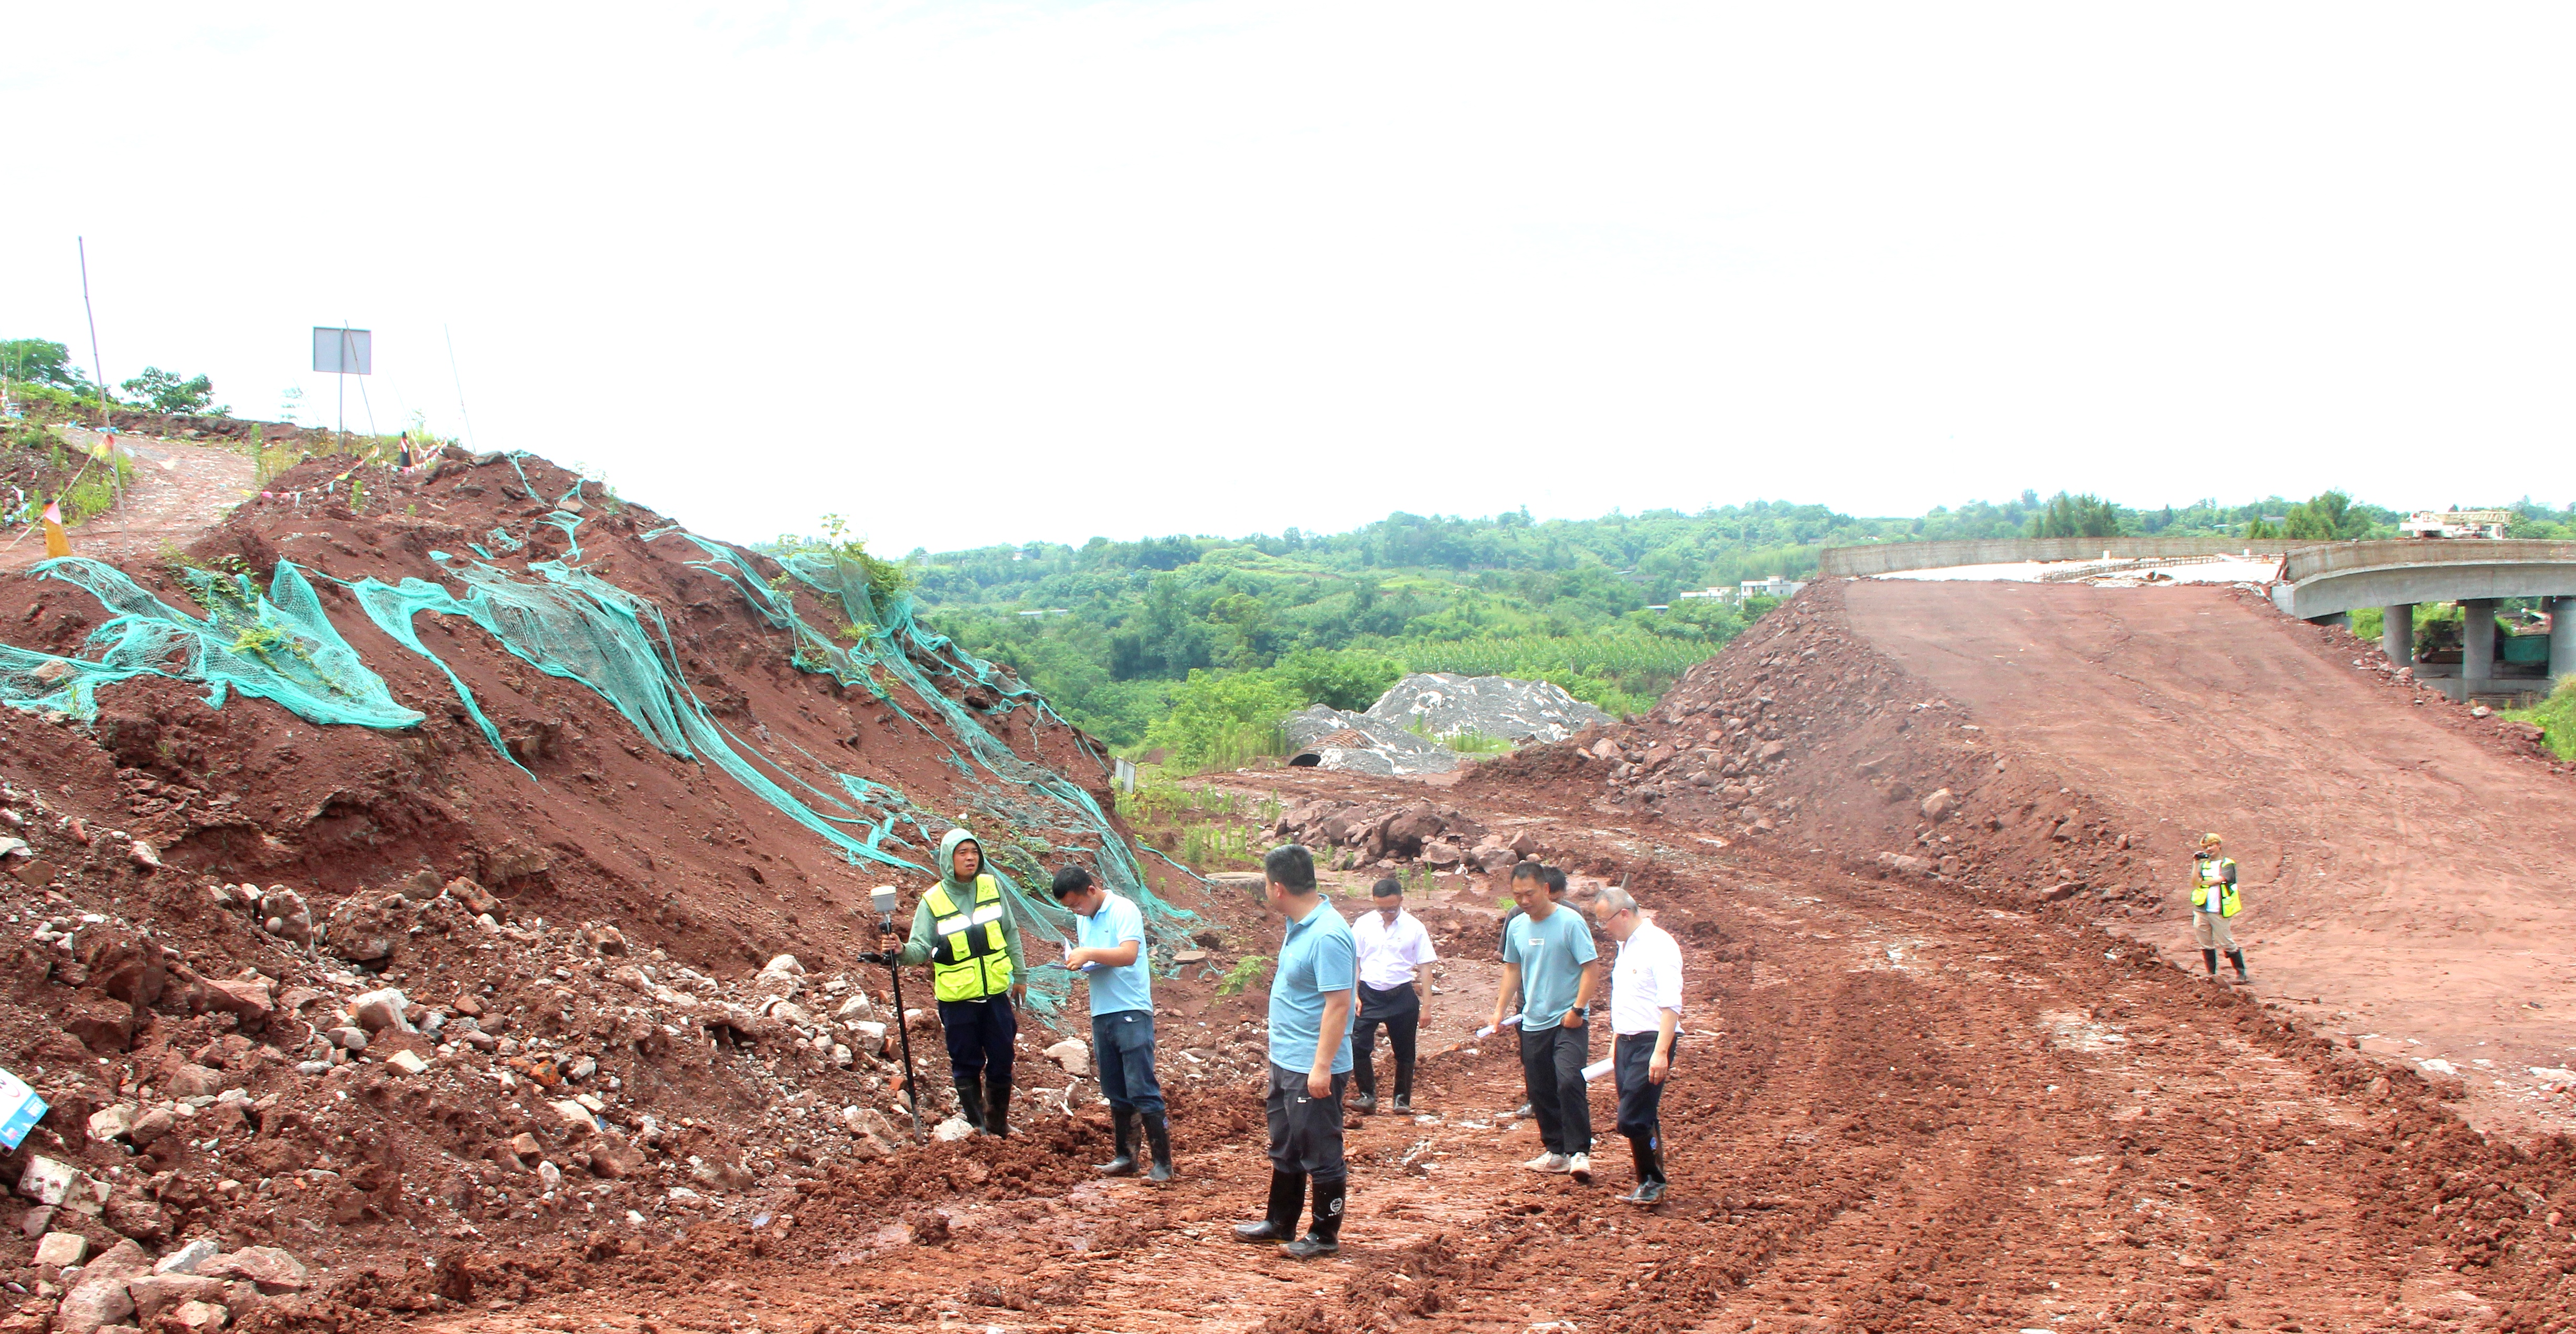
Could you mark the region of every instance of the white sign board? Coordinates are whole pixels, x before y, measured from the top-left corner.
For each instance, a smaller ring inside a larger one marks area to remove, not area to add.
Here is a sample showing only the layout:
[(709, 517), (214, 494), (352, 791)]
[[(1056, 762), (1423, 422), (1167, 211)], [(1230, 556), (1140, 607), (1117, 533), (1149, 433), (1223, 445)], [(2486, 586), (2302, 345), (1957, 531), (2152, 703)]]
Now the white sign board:
[(0, 1145), (12, 1150), (18, 1148), (30, 1130), (48, 1112), (48, 1104), (16, 1075), (0, 1069)]
[(313, 370), (318, 373), (371, 374), (371, 330), (315, 327), (313, 331)]

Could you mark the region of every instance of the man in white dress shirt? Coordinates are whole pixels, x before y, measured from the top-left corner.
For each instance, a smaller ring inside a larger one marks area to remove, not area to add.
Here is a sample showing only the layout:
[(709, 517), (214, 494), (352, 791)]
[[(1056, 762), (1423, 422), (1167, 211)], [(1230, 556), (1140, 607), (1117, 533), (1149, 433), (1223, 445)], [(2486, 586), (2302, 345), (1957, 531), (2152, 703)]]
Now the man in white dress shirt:
[(1390, 877), (1378, 880), (1372, 888), (1372, 912), (1360, 916), (1351, 926), (1357, 950), (1358, 1010), (1353, 1040), (1355, 1081), (1359, 1091), (1351, 1106), (1363, 1115), (1376, 1110), (1373, 1059), (1376, 1032), (1382, 1023), (1386, 1029), (1395, 1064), (1392, 1111), (1410, 1113), (1422, 981), (1419, 969), (1438, 958), (1426, 929), (1404, 909), (1401, 881)]
[(1682, 993), (1682, 959), (1674, 938), (1643, 917), (1632, 897), (1621, 889), (1611, 888), (1599, 892), (1592, 909), (1618, 950), (1611, 975), (1618, 1132), (1630, 1139), (1638, 1185), (1620, 1201), (1650, 1207), (1662, 1199), (1668, 1184), (1660, 1151), (1659, 1104), (1676, 1043)]

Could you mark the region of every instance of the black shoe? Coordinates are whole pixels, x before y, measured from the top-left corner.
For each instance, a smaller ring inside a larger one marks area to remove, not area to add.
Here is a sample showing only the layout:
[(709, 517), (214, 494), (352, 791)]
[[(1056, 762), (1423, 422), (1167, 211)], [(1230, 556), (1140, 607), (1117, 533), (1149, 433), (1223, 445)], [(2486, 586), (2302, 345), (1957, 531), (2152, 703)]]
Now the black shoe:
[(1295, 1236), (1295, 1223), (1306, 1193), (1306, 1178), (1303, 1174), (1282, 1172), (1273, 1168), (1265, 1219), (1261, 1221), (1234, 1225), (1232, 1232), (1237, 1240), (1252, 1243), (1283, 1242)]
[(987, 1091), (984, 1127), (987, 1132), (997, 1137), (1007, 1136), (1007, 1120), (1012, 1086), (1009, 1078), (992, 1075), (988, 1070), (985, 1082)]
[(1638, 1186), (1631, 1192), (1618, 1198), (1619, 1202), (1640, 1205), (1651, 1205), (1662, 1199), (1665, 1183), (1659, 1150), (1646, 1140), (1632, 1139), (1630, 1142)]
[(1350, 1107), (1355, 1113), (1363, 1115), (1372, 1114), (1376, 1109), (1376, 1099), (1373, 1093), (1363, 1092), (1351, 1098)]
[(1404, 1094), (1398, 1094), (1394, 1099), (1391, 1105), (1391, 1112), (1398, 1114), (1409, 1114), (1413, 1111), (1409, 1096)]
[(2216, 978), (2218, 969), (2218, 952), (2213, 949), (2201, 950), (2209, 977)]
[(1279, 1249), (1284, 1257), (1301, 1261), (1339, 1253), (1338, 1234), (1342, 1223), (1347, 1183), (1347, 1179), (1315, 1184), (1312, 1226), (1305, 1237), (1283, 1244)]
[(2226, 955), (2235, 972), (2234, 985), (2250, 985), (2251, 981), (2242, 952), (2237, 950), (2229, 950)]
[(1396, 1067), (1394, 1089), (1393, 1111), (1401, 1113), (1411, 1111), (1411, 1095), (1413, 1083), (1414, 1063), (1409, 1061), (1398, 1061)]
[(1100, 1175), (1114, 1177), (1132, 1176), (1137, 1170), (1137, 1161), (1134, 1150), (1135, 1142), (1136, 1112), (1132, 1109), (1114, 1108), (1112, 1112), (1115, 1138), (1115, 1156), (1109, 1161), (1095, 1165), (1095, 1169)]
[(1532, 1104), (1524, 1102), (1512, 1115), (1517, 1118), (1526, 1119), (1534, 1116), (1534, 1108)]
[(1650, 1180), (1639, 1182), (1633, 1191), (1617, 1198), (1619, 1202), (1646, 1207), (1650, 1207), (1660, 1202), (1666, 1190), (1666, 1184), (1661, 1181)]
[(971, 1078), (957, 1082), (956, 1091), (960, 1109), (960, 1116), (972, 1127), (979, 1130), (983, 1128), (985, 1118), (982, 1087), (978, 1081)]
[(1150, 1150), (1152, 1164), (1146, 1179), (1157, 1184), (1170, 1181), (1174, 1175), (1171, 1154), (1167, 1116), (1162, 1113), (1145, 1113), (1142, 1118), (1145, 1138)]

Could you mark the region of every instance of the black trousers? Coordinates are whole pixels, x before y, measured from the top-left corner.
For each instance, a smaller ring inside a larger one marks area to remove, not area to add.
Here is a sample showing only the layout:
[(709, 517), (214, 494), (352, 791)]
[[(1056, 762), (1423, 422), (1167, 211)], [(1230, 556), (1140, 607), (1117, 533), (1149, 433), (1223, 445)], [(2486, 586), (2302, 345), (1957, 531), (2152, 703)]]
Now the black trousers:
[(1419, 996), (1408, 983), (1392, 991), (1380, 992), (1364, 983), (1360, 985), (1361, 1003), (1353, 1034), (1354, 1077), (1361, 1094), (1375, 1096), (1373, 1057), (1378, 1028), (1383, 1024), (1397, 1065), (1396, 1096), (1410, 1095), (1409, 1075), (1415, 1063), (1420, 1009)]
[[(1648, 1077), (1657, 1033), (1616, 1035), (1614, 1047), (1614, 1076), (1618, 1089), (1617, 1132), (1649, 1149), (1660, 1150), (1659, 1107), (1664, 1085), (1650, 1082)], [(1668, 1060), (1678, 1061), (1678, 1033)]]
[(1017, 1029), (1016, 1013), (1007, 995), (972, 1001), (939, 1001), (937, 1007), (956, 1083), (962, 1086), (980, 1079), (989, 1068), (992, 1078), (1007, 1083), (1011, 1080)]
[(1322, 1185), (1347, 1179), (1348, 1171), (1343, 1148), (1344, 1093), (1350, 1076), (1346, 1073), (1332, 1075), (1330, 1097), (1314, 1099), (1308, 1091), (1308, 1072), (1270, 1064), (1265, 1103), (1268, 1131), (1268, 1155), (1276, 1172), (1305, 1175)]
[(1520, 1034), (1520, 1051), (1528, 1099), (1538, 1122), (1542, 1142), (1551, 1154), (1589, 1154), (1593, 1136), (1586, 1085), (1582, 1072), (1588, 1056), (1589, 1023), (1570, 1029), (1554, 1024), (1533, 1031), (1525, 1021)]

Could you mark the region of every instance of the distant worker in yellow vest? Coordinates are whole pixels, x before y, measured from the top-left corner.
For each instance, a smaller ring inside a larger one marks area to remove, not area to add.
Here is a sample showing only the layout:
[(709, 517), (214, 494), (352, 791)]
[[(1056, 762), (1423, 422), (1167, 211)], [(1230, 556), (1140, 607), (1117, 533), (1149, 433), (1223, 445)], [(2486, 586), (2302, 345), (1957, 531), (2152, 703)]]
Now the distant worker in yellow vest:
[(1018, 925), (995, 877), (985, 871), (979, 843), (962, 827), (945, 835), (937, 858), (944, 876), (924, 892), (899, 960), (903, 965), (929, 964), (963, 1120), (995, 1136), (1005, 1136), (1017, 1026), (1014, 1004), (1025, 996), (1024, 958)]
[(2217, 959), (2222, 950), (2234, 967), (2234, 985), (2247, 985), (2251, 982), (2241, 949), (2234, 943), (2229, 922), (2241, 910), (2237, 864), (2223, 853), (2223, 838), (2215, 832), (2205, 834), (2194, 863), (2191, 896), (2193, 933), (2212, 979), (2218, 975)]

